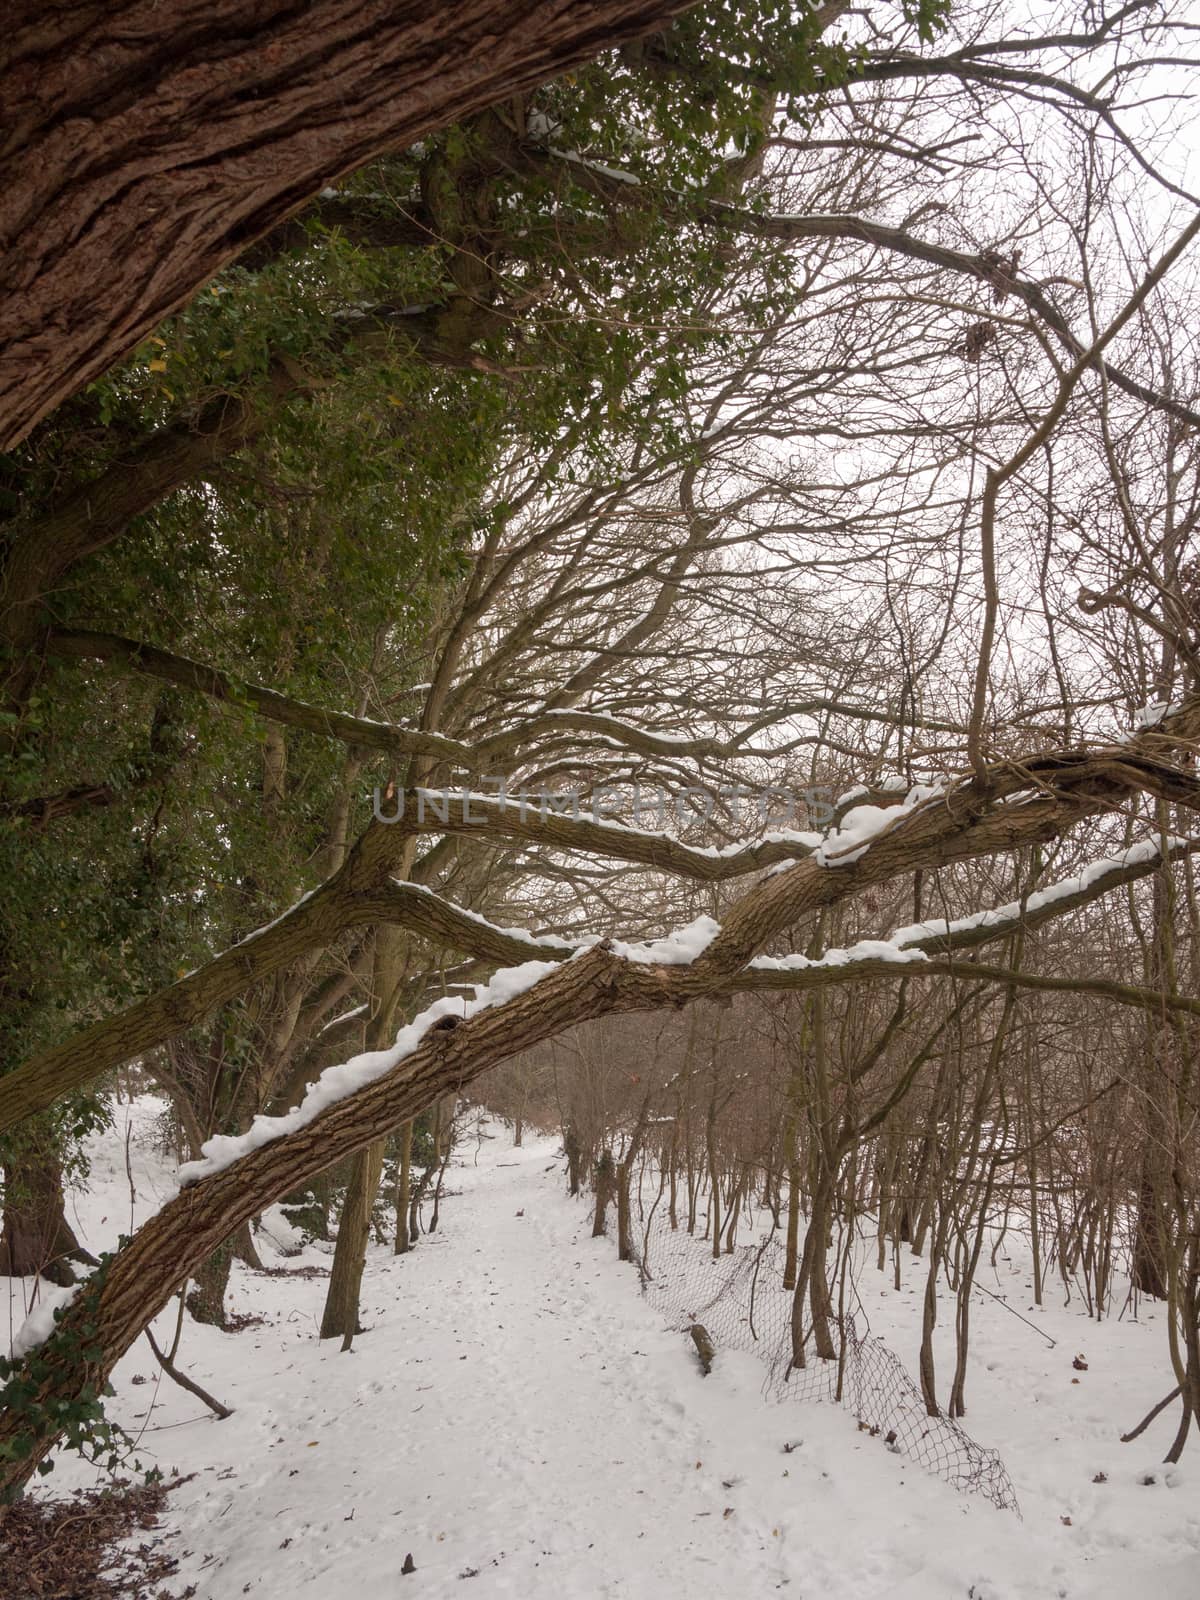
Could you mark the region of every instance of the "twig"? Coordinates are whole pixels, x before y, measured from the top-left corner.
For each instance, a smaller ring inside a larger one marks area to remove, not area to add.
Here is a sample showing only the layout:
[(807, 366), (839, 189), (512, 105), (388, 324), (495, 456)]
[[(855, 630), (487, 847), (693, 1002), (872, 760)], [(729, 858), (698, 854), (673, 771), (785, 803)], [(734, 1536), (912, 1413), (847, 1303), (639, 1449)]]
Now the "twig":
[(982, 1283), (974, 1282), (971, 1286), (986, 1294), (1004, 1309), (1016, 1317), (1047, 1341), (1052, 1348), (1057, 1346), (1058, 1341), (1053, 1338), (1043, 1330), (1016, 1311), (1003, 1299), (988, 1289)]
[(181, 1387), (193, 1394), (209, 1407), (218, 1418), (223, 1420), (233, 1414), (232, 1410), (224, 1405), (193, 1380), (178, 1370), (170, 1356), (161, 1351), (155, 1340), (152, 1330), (148, 1326), (144, 1332), (163, 1371)]
[(1162, 1411), (1181, 1394), (1181, 1386), (1177, 1385), (1164, 1399), (1154, 1406), (1138, 1425), (1130, 1431), (1120, 1436), (1122, 1443), (1130, 1442), (1138, 1438)]

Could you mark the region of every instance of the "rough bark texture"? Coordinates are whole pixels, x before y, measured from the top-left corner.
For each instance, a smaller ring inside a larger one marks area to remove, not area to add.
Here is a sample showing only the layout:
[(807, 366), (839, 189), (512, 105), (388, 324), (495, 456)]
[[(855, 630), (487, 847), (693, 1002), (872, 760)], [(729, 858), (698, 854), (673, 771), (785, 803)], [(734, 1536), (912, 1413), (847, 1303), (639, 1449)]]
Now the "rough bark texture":
[[(691, 964), (654, 966), (629, 961), (602, 944), (579, 953), (539, 979), (528, 991), (459, 1024), (446, 1016), (428, 1030), (418, 1048), (388, 1073), (315, 1116), (311, 1123), (246, 1155), (227, 1168), (183, 1190), (118, 1253), (94, 1294), (83, 1294), (65, 1315), (72, 1329), (95, 1320), (100, 1359), (83, 1363), (68, 1356), (70, 1341), (53, 1341), (35, 1389), (58, 1418), (62, 1401), (100, 1387), (107, 1373), (182, 1280), (245, 1221), (325, 1168), (370, 1144), (446, 1096), (458, 1094), (482, 1071), (578, 1024), (602, 1015), (663, 1008), (738, 988), (748, 961), (780, 932), (820, 909), (914, 868), (962, 860), (1051, 836), (1077, 817), (1102, 808), (1114, 789), (1149, 775), (1147, 758), (1131, 744), (1121, 747), (1122, 784), (1105, 783), (1111, 752), (1050, 758), (1061, 772), (1056, 796), (992, 810), (1000, 781), (981, 792), (976, 783), (964, 783), (876, 838), (859, 858), (835, 870), (810, 860), (758, 883), (728, 910), (721, 932)], [(281, 934), (295, 938), (295, 920), (328, 914), (330, 901), (364, 892), (397, 858), (395, 846), (378, 840), (390, 830), (376, 826), (366, 833), (335, 880), (277, 923), (212, 964), (256, 967)], [(0, 1417), (0, 1492), (24, 1483), (52, 1443), (55, 1423), (42, 1434), (30, 1431), (38, 1413), (36, 1399), (32, 1411)], [(31, 1446), (23, 1461), (11, 1463), (4, 1447), (20, 1436)], [(1083, 793), (1070, 793), (1065, 773), (1087, 778)], [(1171, 770), (1159, 767), (1156, 782), (1191, 782)], [(1113, 882), (1147, 871), (1144, 864), (1119, 868)], [(827, 970), (811, 967), (797, 974), (806, 981)], [(128, 1039), (130, 1013), (115, 1026)], [(0, 1081), (0, 1090), (22, 1077), (19, 1071)], [(1191, 707), (1178, 724), (1191, 728)], [(525, 959), (531, 947), (512, 940)], [(165, 994), (177, 998), (187, 979)], [(506, 936), (493, 929), (486, 936), (503, 942)], [(1029, 784), (1029, 767), (1022, 767), (1020, 782)], [(35, 1077), (42, 1078), (48, 1057), (43, 1057)], [(932, 960), (922, 970), (943, 970)], [(150, 1026), (144, 1011), (137, 1026)], [(86, 1070), (98, 1070), (94, 1054)]]
[[(86, 1029), (0, 1077), (0, 1131), (49, 1106), (58, 1096), (163, 1043), (258, 981), (313, 949), (327, 947), (346, 927), (395, 922), (421, 932), (440, 931), (447, 942), (488, 959), (517, 962), (528, 958), (530, 948), (468, 919), (434, 896), (416, 895), (405, 885), (386, 886), (413, 832), (463, 833), (494, 838), (531, 838), (542, 848), (563, 847), (634, 860), (695, 877), (693, 857), (729, 879), (748, 869), (741, 855), (713, 858), (656, 835), (614, 832), (590, 820), (520, 815), (517, 808), (448, 801), (446, 817), (418, 819), (415, 799), (406, 792), (403, 824), (371, 823), (336, 874), (267, 927), (169, 987)], [(904, 824), (876, 841), (866, 857), (832, 872), (810, 860), (766, 880), (732, 907), (720, 938), (693, 970), (697, 990), (714, 989), (777, 933), (823, 906), (908, 870), (944, 864), (1055, 837), (1080, 818), (1122, 802), (1135, 786), (1177, 787), (1180, 802), (1200, 806), (1200, 789), (1191, 778), (1129, 747), (1114, 751), (1039, 757), (998, 769), (987, 787), (965, 784), (935, 806), (918, 809)], [(993, 811), (995, 800), (1033, 781), (1057, 790), (1054, 797)], [(747, 851), (756, 867), (773, 864), (790, 846), (771, 843)], [(1200, 727), (1200, 701), (1172, 720), (1183, 737)], [(1107, 776), (1115, 755), (1122, 775), (1115, 781)], [(775, 986), (776, 974), (765, 974), (766, 986)], [(1117, 997), (1119, 985), (1103, 985)], [(435, 912), (445, 926), (429, 922)]]
[[(786, 858), (795, 846), (764, 842), (727, 857), (707, 856), (658, 835), (617, 832), (583, 818), (522, 816), (519, 808), (477, 801), (447, 803), (447, 816), (418, 818), (416, 800), (406, 790), (404, 822), (398, 826), (371, 823), (335, 874), (274, 922), (171, 986), (86, 1029), (0, 1077), (0, 1132), (51, 1104), (61, 1095), (165, 1042), (271, 973), (330, 943), (346, 928), (372, 923), (398, 925), (490, 961), (517, 964), (529, 958), (530, 945), (463, 914), (449, 902), (389, 880), (416, 832), (534, 840), (542, 848), (581, 849), (601, 856), (640, 861), (707, 882), (727, 879)], [(1200, 810), (1200, 785), (1189, 775), (1131, 744), (1112, 749), (1031, 757), (991, 769), (986, 783), (964, 783), (875, 840), (866, 855), (833, 871), (809, 859), (758, 884), (731, 907), (720, 937), (689, 970), (684, 985), (692, 994), (781, 986), (780, 973), (745, 970), (746, 962), (777, 934), (821, 908), (905, 872), (959, 861), (1054, 838), (1080, 818), (1123, 804), (1133, 790), (1146, 789)], [(926, 973), (963, 971), (994, 980), (1104, 995), (1119, 1002), (1160, 1009), (1161, 993), (1105, 980), (1057, 979), (937, 959), (940, 943), (932, 939)], [(865, 960), (790, 974), (789, 988), (897, 975), (893, 962)], [(1156, 863), (1144, 862), (1118, 868), (1090, 886), (1023, 917), (1025, 927), (1093, 898), (1099, 889), (1143, 877)], [(1200, 732), (1200, 700), (1170, 720), (1171, 738), (1193, 738)], [(967, 951), (998, 937), (995, 924), (955, 939), (953, 948)], [(1032, 782), (1045, 785), (1046, 794), (1017, 806), (996, 803)], [(1166, 1003), (1200, 1015), (1200, 1002), (1174, 994)]]
[(81, 1247), (65, 1215), (62, 1176), (56, 1159), (39, 1155), (6, 1166), (4, 1174), (4, 1204), (3, 1227), (0, 1233), (0, 1274), (15, 1276), (39, 1275), (56, 1284), (69, 1285), (76, 1280), (69, 1263), (71, 1259), (92, 1260)]
[(17, 0), (5, 12), (4, 125), (0, 150), (0, 448), (10, 448), (59, 403), (108, 369), (221, 268), (340, 174), (595, 55), (608, 45), (648, 32), (685, 8), (686, 0), (268, 0), (97, 0), (69, 6)]
[[(635, 969), (601, 948), (564, 965), (551, 977), (514, 1001), (487, 1011), (453, 1029), (432, 1028), (421, 1046), (393, 1071), (326, 1109), (303, 1129), (259, 1148), (219, 1173), (182, 1189), (111, 1261), (99, 1287), (98, 1301), (81, 1295), (63, 1319), (70, 1328), (93, 1320), (101, 1357), (86, 1362), (64, 1351), (64, 1342), (56, 1340), (46, 1349), (47, 1373), (37, 1384), (40, 1401), (65, 1400), (101, 1386), (115, 1363), (186, 1278), (245, 1221), (319, 1171), (385, 1136), (400, 1122), (419, 1115), (441, 1096), (459, 1092), (483, 1070), (576, 1022), (615, 1009), (650, 1009), (664, 1001), (663, 973), (653, 968)], [(53, 1443), (56, 1426), (37, 1432), (31, 1414), (10, 1408), (0, 1416), (0, 1497), (26, 1482)], [(21, 1462), (8, 1459), (3, 1444), (18, 1438), (29, 1440), (31, 1451)], [(626, 978), (626, 992), (619, 996), (613, 981), (619, 971)]]

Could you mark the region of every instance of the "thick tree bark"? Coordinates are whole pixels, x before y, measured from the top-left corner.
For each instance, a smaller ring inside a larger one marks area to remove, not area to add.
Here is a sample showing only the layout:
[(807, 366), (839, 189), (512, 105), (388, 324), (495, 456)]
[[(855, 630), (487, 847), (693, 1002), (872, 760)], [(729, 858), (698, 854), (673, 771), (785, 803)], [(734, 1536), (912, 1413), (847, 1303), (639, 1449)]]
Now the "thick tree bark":
[[(48, 1368), (36, 1385), (40, 1401), (65, 1399), (100, 1387), (115, 1363), (186, 1278), (245, 1221), (332, 1164), (363, 1149), (443, 1096), (460, 1092), (487, 1068), (575, 1023), (615, 1008), (614, 978), (619, 971), (632, 986), (623, 997), (623, 1009), (651, 1009), (664, 1002), (663, 974), (656, 968), (633, 968), (609, 951), (599, 948), (563, 966), (532, 990), (451, 1029), (431, 1028), (421, 1045), (388, 1074), (327, 1108), (305, 1127), (260, 1147), (214, 1175), (183, 1188), (109, 1263), (96, 1299), (86, 1294), (68, 1309), (64, 1321), (70, 1326), (94, 1321), (99, 1359), (82, 1361), (56, 1340), (39, 1352)], [(0, 1496), (26, 1482), (55, 1440), (53, 1425), (36, 1432), (31, 1413), (10, 1408), (0, 1415)], [(31, 1452), (20, 1462), (10, 1460), (3, 1446), (18, 1437), (30, 1441)]]
[[(788, 844), (759, 844), (736, 856), (713, 858), (659, 836), (618, 833), (590, 820), (518, 814), (518, 808), (476, 800), (447, 804), (447, 816), (418, 818), (415, 797), (405, 791), (403, 823), (369, 825), (338, 872), (273, 923), (181, 980), (0, 1076), (0, 1132), (111, 1067), (156, 1048), (262, 978), (333, 940), (347, 927), (374, 922), (397, 923), (489, 960), (516, 963), (528, 958), (530, 946), (469, 918), (439, 897), (388, 882), (414, 832), (535, 839), (541, 847), (561, 847), (643, 862), (706, 880), (727, 879), (796, 854)], [(720, 938), (691, 971), (699, 989), (718, 990), (769, 938), (811, 912), (906, 871), (967, 859), (1058, 836), (1082, 817), (1120, 805), (1137, 788), (1178, 790), (1179, 801), (1200, 807), (1200, 789), (1192, 778), (1131, 744), (1119, 748), (1030, 758), (994, 768), (985, 785), (964, 783), (944, 799), (915, 811), (902, 826), (876, 840), (860, 860), (833, 873), (813, 861), (803, 862), (748, 891), (731, 909)], [(1153, 870), (1155, 862), (1140, 861), (1113, 870), (1023, 919), (1028, 927)], [(1159, 995), (1115, 983), (1021, 975), (1014, 981), (1104, 994), (1124, 1003), (1159, 1006)], [(867, 960), (837, 969), (813, 969), (793, 975), (791, 987), (862, 978), (871, 970)], [(995, 803), (1031, 779), (1055, 785), (1056, 797), (993, 809)], [(1193, 737), (1200, 724), (1200, 700), (1170, 720), (1174, 737)], [(986, 926), (953, 939), (955, 949), (970, 949), (997, 938), (996, 927)], [(778, 973), (743, 973), (738, 988), (781, 986)], [(953, 971), (953, 964), (931, 960), (923, 971)], [(1200, 1010), (1199, 1003), (1173, 995), (1170, 1004)], [(893, 964), (879, 961), (879, 976), (895, 976)], [(938, 954), (939, 940), (929, 940), (930, 954)]]
[(67, 1286), (76, 1280), (69, 1263), (72, 1259), (95, 1261), (81, 1247), (66, 1217), (61, 1172), (57, 1159), (40, 1151), (5, 1166), (3, 1227), (0, 1233), (0, 1274), (16, 1276), (41, 1276), (54, 1283)]
[(608, 46), (652, 30), (685, 8), (686, 0), (324, 0), (109, 0), (48, 8), (42, 0), (18, 0), (6, 13), (3, 85), (6, 116), (0, 161), (0, 449), (10, 448), (61, 401), (105, 372), (216, 272), (340, 174), (592, 57)]
[[(438, 897), (386, 882), (398, 866), (407, 839), (417, 832), (534, 840), (543, 848), (561, 847), (653, 865), (704, 881), (730, 880), (754, 868), (797, 857), (794, 845), (761, 842), (727, 857), (706, 856), (663, 836), (614, 831), (588, 819), (530, 815), (491, 801), (448, 802), (446, 816), (418, 818), (415, 797), (406, 790), (404, 823), (369, 825), (338, 872), (265, 929), (173, 984), (0, 1076), (0, 1132), (108, 1069), (154, 1049), (272, 972), (331, 942), (348, 927), (381, 921), (399, 924), (488, 960), (516, 963), (529, 957), (530, 946), (469, 918)], [(1118, 747), (1029, 757), (992, 768), (984, 782), (965, 782), (876, 840), (860, 859), (833, 872), (813, 861), (802, 861), (751, 889), (731, 908), (720, 937), (690, 971), (698, 991), (781, 987), (779, 973), (737, 972), (772, 936), (822, 907), (917, 868), (945, 865), (1058, 837), (1081, 818), (1124, 805), (1132, 792), (1149, 791), (1200, 809), (1200, 787), (1192, 776), (1133, 742)], [(1038, 987), (1102, 994), (1121, 1003), (1159, 1008), (1163, 1001), (1155, 992), (1104, 980), (1057, 979), (971, 967), (972, 974)], [(1028, 928), (1148, 873), (1155, 862), (1139, 861), (1113, 870), (1023, 919)], [(896, 975), (892, 962), (864, 960), (841, 968), (800, 970), (788, 979), (791, 988)], [(1154, 728), (1154, 738), (1193, 739), (1200, 730), (1200, 699)], [(972, 949), (998, 937), (993, 925), (954, 938), (953, 949)], [(926, 973), (958, 971), (954, 963), (935, 959), (950, 943), (931, 938)], [(1017, 805), (997, 804), (1031, 782), (1045, 785), (1046, 796)], [(1176, 994), (1166, 1003), (1184, 1010), (1200, 1011), (1200, 1003)]]
[[(242, 1223), (325, 1168), (371, 1144), (445, 1095), (459, 1094), (481, 1071), (571, 1027), (601, 1015), (656, 1009), (742, 988), (748, 962), (766, 943), (804, 916), (913, 867), (965, 859), (1024, 843), (1100, 806), (1094, 787), (1086, 800), (1042, 799), (1008, 807), (997, 817), (972, 783), (965, 783), (876, 839), (854, 863), (836, 871), (805, 861), (756, 885), (729, 909), (721, 932), (698, 959), (686, 965), (655, 966), (628, 960), (603, 944), (581, 951), (541, 977), (529, 990), (456, 1026), (450, 1016), (429, 1028), (418, 1048), (389, 1072), (313, 1117), (311, 1122), (250, 1152), (226, 1169), (184, 1189), (117, 1254), (95, 1292), (85, 1294), (65, 1315), (70, 1327), (96, 1320), (99, 1358), (82, 1363), (67, 1355), (69, 1341), (54, 1340), (35, 1390), (33, 1410), (0, 1418), (0, 1460), (7, 1460), (6, 1443), (23, 1436), (31, 1447), (23, 1462), (0, 1471), (0, 1491), (23, 1483), (52, 1444), (53, 1425), (33, 1433), (38, 1400), (57, 1402), (101, 1386), (110, 1368), (186, 1277)], [(379, 827), (365, 835), (347, 863), (346, 890), (351, 896), (397, 858), (392, 845), (378, 846)], [(281, 929), (288, 931), (296, 911), (220, 961), (255, 955)], [(826, 981), (826, 971), (842, 976), (855, 964), (797, 970), (799, 981)], [(1091, 884), (1089, 895), (1140, 874), (1125, 866)], [(1120, 751), (1123, 768), (1140, 758), (1129, 744)], [(328, 889), (296, 908), (303, 918)], [(504, 941), (500, 931), (477, 924), (488, 939)], [(929, 960), (922, 971), (946, 970), (946, 963)], [(531, 946), (514, 938), (512, 944), (527, 958)], [(1068, 907), (1071, 895), (1053, 900), (1054, 910)], [(779, 984), (785, 975), (770, 970), (762, 975)], [(0, 1080), (0, 1089), (21, 1077), (20, 1072)], [(896, 977), (895, 963), (878, 963)], [(1085, 761), (1104, 763), (1104, 751)], [(160, 1019), (173, 1020), (169, 1003)], [(979, 937), (996, 937), (996, 925)]]

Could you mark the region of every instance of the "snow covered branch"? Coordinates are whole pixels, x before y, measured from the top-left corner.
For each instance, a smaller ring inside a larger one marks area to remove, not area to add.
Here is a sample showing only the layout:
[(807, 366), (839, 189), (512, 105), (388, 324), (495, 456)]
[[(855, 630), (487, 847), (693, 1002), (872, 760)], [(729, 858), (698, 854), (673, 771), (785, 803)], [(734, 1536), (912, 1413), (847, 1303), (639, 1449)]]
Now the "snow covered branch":
[(535, 842), (551, 848), (621, 859), (701, 881), (723, 881), (781, 862), (796, 862), (749, 889), (734, 903), (715, 937), (692, 964), (680, 999), (725, 985), (776, 939), (818, 910), (914, 870), (973, 859), (1056, 838), (1084, 817), (1119, 809), (1141, 791), (1200, 810), (1200, 783), (1170, 758), (1173, 750), (1191, 745), (1200, 730), (1200, 701), (1191, 700), (1150, 729), (1120, 745), (1046, 754), (995, 765), (984, 774), (878, 812), (858, 825), (844, 864), (826, 863), (807, 836), (782, 837), (723, 849), (703, 849), (606, 821), (529, 813), (495, 798), (467, 794), (446, 802), (438, 815), (416, 803), (394, 827), (375, 822), (362, 836), (337, 874), (271, 924), (172, 985), (37, 1056), (0, 1078), (0, 1129), (12, 1125), (110, 1067), (149, 1051), (308, 950), (329, 945), (345, 928), (380, 919), (373, 897), (388, 884), (400, 861), (404, 840), (416, 832)]

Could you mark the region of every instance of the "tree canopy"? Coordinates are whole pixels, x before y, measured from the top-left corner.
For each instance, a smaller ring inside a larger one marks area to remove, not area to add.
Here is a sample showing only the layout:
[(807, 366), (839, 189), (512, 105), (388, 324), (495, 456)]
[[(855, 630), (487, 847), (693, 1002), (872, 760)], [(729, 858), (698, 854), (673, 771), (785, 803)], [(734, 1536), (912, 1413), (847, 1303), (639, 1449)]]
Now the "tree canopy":
[[(1196, 204), (1170, 141), (1183, 112), (1145, 109), (1176, 89), (1189, 31), (1183, 9), (1138, 0), (1112, 11), (1019, 19), (993, 3), (794, 7), (761, 0), (695, 7), (655, 34), (670, 6), (544, 7), (454, 7), (434, 26), (421, 7), (316, 8), (310, 55), (289, 53), (305, 19), (265, 7), (255, 51), (235, 54), (221, 6), (105, 70), (169, 82), (194, 56), (230, 67), (210, 149), (168, 170), (159, 159), (174, 102), (113, 101), (80, 193), (135, 134), (154, 145), (156, 172), (104, 206), (120, 225), (72, 235), (64, 301), (29, 234), (59, 251), (58, 171), (31, 159), (97, 87), (29, 75), (115, 20), (16, 30), (17, 158), (30, 167), (2, 267), (39, 316), (10, 345), (8, 454), (1, 458), (3, 707), (0, 1120), (11, 1218), (70, 1163), (119, 1071), (136, 1062), (170, 1098), (191, 1169), (181, 1194), (94, 1276), (71, 1317), (98, 1330), (82, 1363), (63, 1345), (14, 1378), (35, 1413), (93, 1387), (169, 1296), (267, 1204), (352, 1156), (367, 1218), (387, 1137), (483, 1073), (590, 1020), (715, 1002), (880, 1007), (956, 1018), (967, 985), (1005, 1038), (1011, 1006), (1100, 1003), (1137, 1018), (1159, 1060), (1147, 1206), (1178, 1252), (1196, 1213), (1193, 831), (1197, 700)], [(56, 1430), (8, 1433), (12, 1484), (29, 1475)], [(324, 124), (340, 52), (362, 103), (333, 129)], [(400, 61), (437, 78), (426, 98), (382, 93)], [(182, 142), (211, 108), (211, 71), (187, 102)], [(279, 66), (251, 105), (232, 88), (274, 55)], [(1200, 1422), (1200, 1356), (1179, 1365)], [(253, 124), (244, 170), (232, 151)]]

